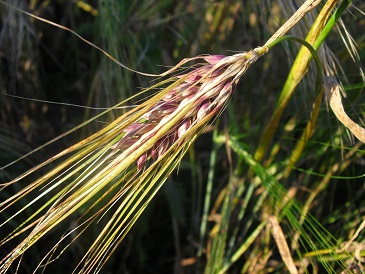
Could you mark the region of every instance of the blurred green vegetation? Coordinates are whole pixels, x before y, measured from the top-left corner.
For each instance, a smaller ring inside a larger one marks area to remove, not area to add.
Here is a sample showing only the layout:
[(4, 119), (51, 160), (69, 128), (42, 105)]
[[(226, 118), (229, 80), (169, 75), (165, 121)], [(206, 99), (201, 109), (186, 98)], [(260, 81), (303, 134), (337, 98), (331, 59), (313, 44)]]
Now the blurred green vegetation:
[[(280, 120), (279, 126), (266, 156), (259, 164), (264, 171), (253, 173), (247, 157), (255, 152), (264, 129), (272, 116), (280, 92), (299, 47), (291, 42), (275, 48), (257, 63), (244, 75), (228, 108), (218, 121), (201, 136), (155, 198), (130, 233), (105, 266), (103, 273), (215, 273), (218, 266), (230, 266), (228, 273), (285, 273), (285, 268), (269, 229), (264, 223), (269, 215), (280, 215), (281, 208), (274, 207), (267, 190), (260, 182), (261, 175), (281, 182), (290, 196), (300, 202), (338, 241), (338, 248), (352, 237), (365, 217), (364, 146), (352, 137), (323, 102), (315, 131), (289, 176), (285, 176), (288, 160), (307, 123), (315, 97), (314, 86), (316, 72), (314, 65), (296, 91)], [(65, 105), (70, 104), (107, 108), (157, 81), (121, 68), (101, 53), (67, 32), (0, 5), (0, 167), (4, 165), (101, 111)], [(132, 69), (150, 73), (160, 73), (184, 58), (202, 54), (226, 54), (251, 49), (262, 44), (293, 12), (285, 1), (195, 1), (149, 0), (127, 1), (41, 1), (33, 0), (28, 3), (15, 1), (8, 2), (24, 10), (70, 28), (97, 45)], [(365, 4), (361, 1), (354, 1), (354, 5), (343, 16), (344, 24), (357, 43), (362, 64), (354, 65), (337, 28), (325, 41), (339, 63), (338, 76), (348, 93), (343, 103), (349, 115), (361, 125), (365, 110), (362, 79), (358, 67), (364, 67), (365, 53), (365, 16), (359, 10), (365, 12)], [(103, 126), (124, 111), (111, 111), (108, 118), (86, 127), (81, 135), (65, 138), (60, 142), (0, 172), (0, 182), (6, 182)], [(284, 219), (281, 224), (298, 269), (311, 273), (324, 271), (318, 261), (307, 267), (306, 251), (298, 247), (298, 233)], [(365, 254), (365, 233), (362, 229), (344, 257), (345, 264), (361, 264)], [(55, 262), (46, 270), (55, 273), (69, 273), (75, 266), (75, 259), (83, 255), (83, 246), (78, 246), (61, 259), (63, 264)], [(290, 32), (303, 39), (311, 26), (311, 17), (307, 17)], [(61, 235), (51, 236), (37, 247), (54, 244)], [(247, 250), (234, 260), (235, 252), (247, 242)], [(9, 95), (66, 104), (54, 104), (16, 98)], [(83, 241), (90, 242), (97, 235), (89, 235)], [(37, 263), (28, 262), (31, 270)], [(356, 249), (361, 257), (355, 258)], [(20, 273), (28, 273), (26, 268)]]

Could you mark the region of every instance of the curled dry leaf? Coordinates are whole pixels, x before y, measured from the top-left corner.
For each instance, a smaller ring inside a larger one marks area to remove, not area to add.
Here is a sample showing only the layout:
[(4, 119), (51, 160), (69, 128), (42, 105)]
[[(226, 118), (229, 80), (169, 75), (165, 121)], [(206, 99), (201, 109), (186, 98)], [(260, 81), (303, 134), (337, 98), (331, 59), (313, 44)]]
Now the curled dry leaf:
[(353, 121), (346, 113), (343, 106), (341, 98), (340, 85), (334, 77), (328, 77), (324, 79), (324, 87), (327, 99), (332, 110), (336, 116), (338, 120), (354, 134), (354, 136), (362, 142), (365, 143), (365, 129)]

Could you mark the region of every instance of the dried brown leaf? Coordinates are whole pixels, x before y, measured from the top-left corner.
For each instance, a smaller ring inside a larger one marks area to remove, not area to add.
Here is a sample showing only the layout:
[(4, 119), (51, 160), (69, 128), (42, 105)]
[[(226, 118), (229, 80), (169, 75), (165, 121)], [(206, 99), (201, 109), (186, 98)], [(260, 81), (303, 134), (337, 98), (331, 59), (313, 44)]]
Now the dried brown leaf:
[(328, 77), (324, 79), (324, 87), (327, 99), (332, 110), (336, 116), (338, 120), (354, 134), (354, 136), (362, 142), (365, 143), (365, 129), (353, 121), (346, 113), (343, 106), (341, 96), (341, 86), (334, 77)]
[(288, 245), (285, 239), (285, 236), (282, 230), (276, 217), (274, 216), (270, 216), (269, 218), (269, 222), (271, 226), (271, 232), (277, 245), (279, 251), (282, 259), (291, 274), (297, 274), (298, 272), (296, 268), (289, 249)]

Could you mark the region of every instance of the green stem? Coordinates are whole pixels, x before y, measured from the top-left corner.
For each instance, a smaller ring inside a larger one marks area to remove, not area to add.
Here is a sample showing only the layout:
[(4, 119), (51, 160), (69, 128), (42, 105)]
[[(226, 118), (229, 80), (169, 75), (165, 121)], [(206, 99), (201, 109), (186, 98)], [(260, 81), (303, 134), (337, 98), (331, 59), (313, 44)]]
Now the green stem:
[[(345, 9), (352, 2), (349, 0), (344, 0), (341, 4), (331, 16), (328, 16), (336, 2), (327, 2), (320, 15), (315, 22), (306, 39), (307, 43), (302, 43), (303, 40), (289, 36), (281, 37), (265, 45), (270, 48), (285, 40), (294, 40), (301, 43), (309, 49), (310, 53), (308, 55), (305, 51), (301, 50), (296, 58), (280, 96), (274, 113), (259, 142), (259, 145), (255, 153), (255, 159), (261, 161), (264, 157), (275, 133), (280, 119), (285, 108), (298, 83), (299, 83), (306, 72), (308, 63), (313, 56), (314, 58), (313, 52), (315, 52), (323, 42)], [(317, 78), (316, 90), (319, 91), (318, 86), (321, 80), (323, 79)], [(306, 44), (309, 42), (314, 45), (309, 48)], [(327, 16), (330, 19), (326, 20)]]
[[(288, 40), (296, 41), (306, 47), (310, 52), (315, 61), (316, 66), (318, 73), (316, 82), (316, 86), (315, 88), (318, 92), (322, 84), (323, 79), (322, 70), (322, 65), (319, 57), (316, 51), (316, 48), (306, 41), (295, 36), (288, 35), (279, 38), (274, 41), (268, 45), (266, 45), (270, 48), (271, 48), (281, 42)], [(324, 31), (322, 31), (321, 36), (323, 32)]]
[[(202, 255), (204, 243), (204, 239), (206, 234), (209, 211), (209, 210), (213, 187), (214, 169), (217, 157), (217, 151), (219, 146), (221, 145), (216, 142), (213, 142), (214, 146), (211, 153), (210, 157), (209, 170), (205, 197), (204, 201), (204, 205), (201, 224), (200, 229), (200, 243), (199, 248), (197, 254), (198, 257)], [(213, 134), (213, 141), (217, 136), (217, 130), (215, 130)]]
[(340, 5), (328, 21), (318, 38), (316, 40), (313, 46), (314, 49), (317, 50), (326, 38), (334, 26), (337, 22), (340, 17), (349, 5), (351, 4), (352, 0), (343, 0)]

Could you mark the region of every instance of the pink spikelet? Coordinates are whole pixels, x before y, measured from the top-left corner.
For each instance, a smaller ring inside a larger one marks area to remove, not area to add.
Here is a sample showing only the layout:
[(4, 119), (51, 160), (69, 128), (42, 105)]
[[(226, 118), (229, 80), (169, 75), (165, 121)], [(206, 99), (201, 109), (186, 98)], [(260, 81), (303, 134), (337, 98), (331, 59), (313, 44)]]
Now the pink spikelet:
[(140, 156), (137, 161), (138, 170), (141, 170), (150, 158), (155, 161), (159, 159), (167, 150), (172, 144), (176, 143), (180, 144), (182, 138), (189, 133), (190, 129), (202, 120), (204, 125), (212, 118), (223, 110), (232, 94), (234, 89), (242, 75), (252, 63), (253, 63), (262, 55), (266, 53), (268, 49), (263, 47), (230, 56), (219, 55), (205, 56), (201, 56), (184, 60), (168, 72), (173, 72), (182, 65), (193, 60), (200, 59), (206, 61), (202, 64), (199, 64), (189, 72), (175, 76), (181, 81), (178, 85), (167, 92), (158, 102), (151, 106), (149, 110), (141, 118), (124, 129), (125, 134), (115, 146), (118, 149), (128, 149), (131, 154), (146, 140), (151, 138), (167, 123), (180, 114), (180, 119), (151, 147), (147, 153)]

